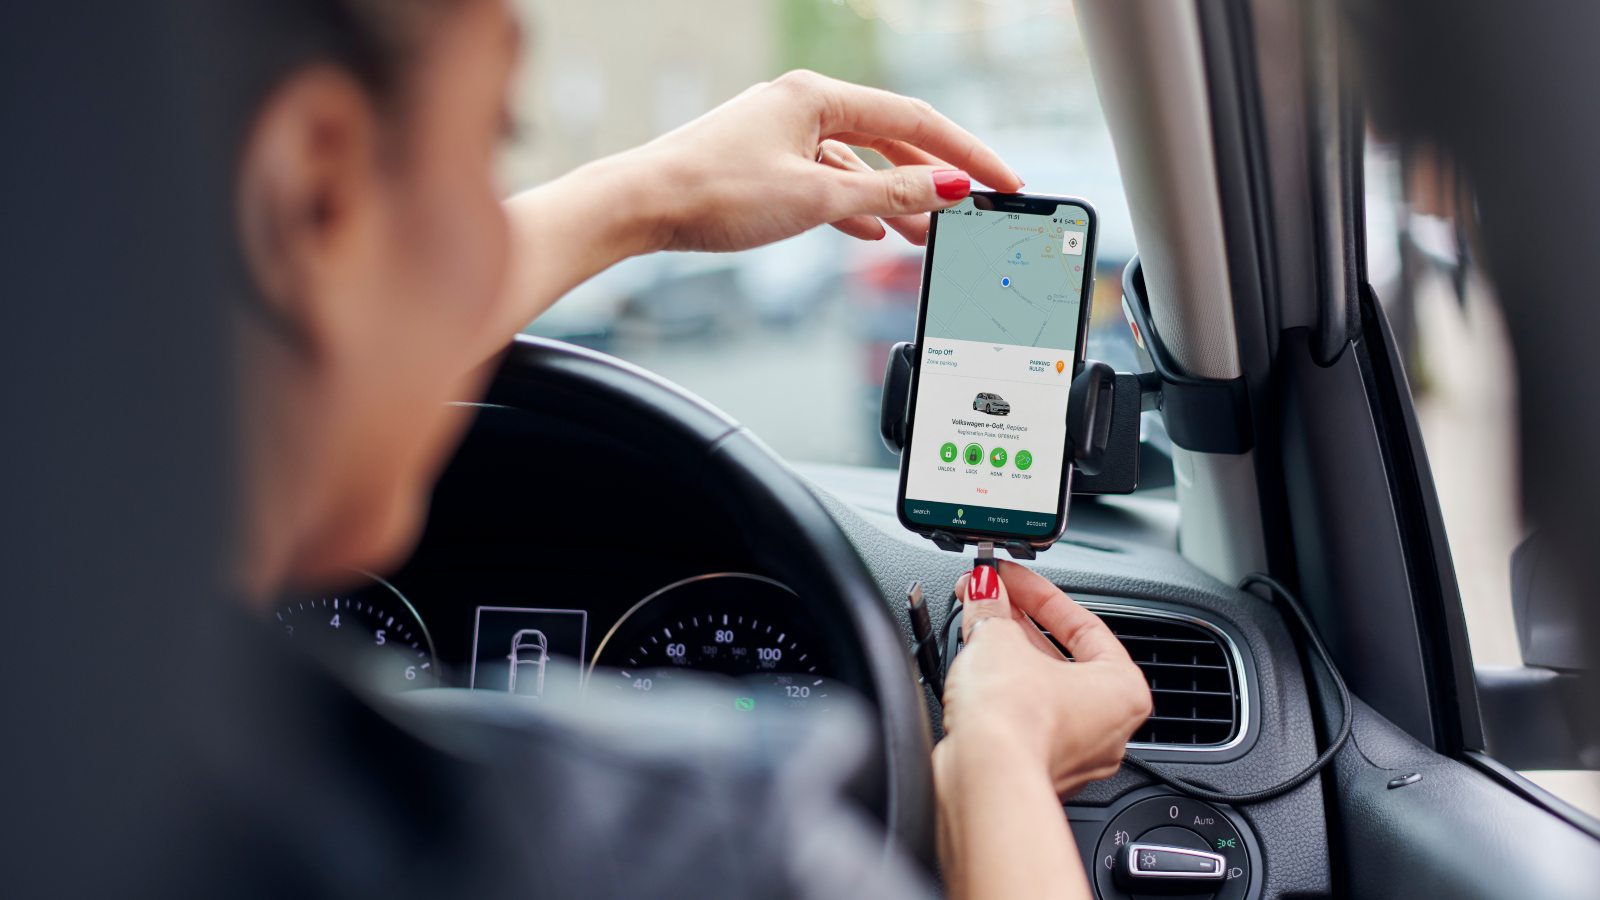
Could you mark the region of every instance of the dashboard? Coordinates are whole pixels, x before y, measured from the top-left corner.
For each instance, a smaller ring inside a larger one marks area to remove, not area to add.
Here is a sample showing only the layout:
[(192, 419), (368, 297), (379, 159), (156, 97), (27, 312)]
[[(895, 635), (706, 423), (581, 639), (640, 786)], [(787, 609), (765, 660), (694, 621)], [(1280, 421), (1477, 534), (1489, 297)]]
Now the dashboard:
[(743, 572), (718, 572), (689, 576), (658, 587), (622, 609), (627, 596), (609, 589), (549, 596), (523, 583), (514, 570), (490, 568), (491, 576), (472, 566), (416, 567), (393, 580), (362, 572), (351, 590), (283, 602), (273, 616), (287, 637), (348, 670), (372, 689), (387, 693), (442, 686), (499, 692), (531, 700), (571, 701), (592, 690), (642, 697), (685, 695), (678, 687), (714, 676), (729, 682), (732, 711), (747, 712), (760, 708), (826, 709), (836, 669), (833, 652), (809, 619), (797, 593), (774, 578)]
[[(650, 448), (592, 429), (507, 408), (462, 407), (475, 420), (464, 444), (438, 484), (420, 547), (404, 567), (385, 576), (355, 572), (345, 590), (283, 601), (272, 619), (290, 640), (334, 662), (379, 692), (441, 687), (508, 693), (532, 700), (576, 701), (600, 691), (643, 699), (689, 696), (725, 698), (732, 713), (781, 708), (824, 710), (841, 692), (871, 697), (874, 692), (856, 631), (816, 618), (830, 600), (803, 596), (717, 502), (699, 474), (672, 466)], [(550, 431), (561, 434), (561, 456), (581, 457), (583, 473), (631, 473), (625, 478), (581, 474), (550, 480), (543, 475)], [(631, 535), (625, 553), (591, 536), (644, 515), (663, 523)], [(720, 683), (727, 691), (686, 691), (683, 684)]]
[[(710, 693), (730, 717), (776, 706), (823, 714), (845, 696), (879, 715), (879, 772), (868, 773), (859, 799), (902, 845), (929, 859), (934, 817), (927, 750), (940, 733), (938, 698), (914, 681), (904, 594), (914, 580), (922, 583), (937, 632), (952, 621), (951, 588), (972, 563), (904, 530), (895, 514), (896, 476), (891, 470), (782, 465), (733, 423), (624, 364), (536, 340), (514, 348), (535, 380), (508, 363), (487, 403), (461, 407), (475, 421), (436, 489), (426, 529), (415, 555), (397, 572), (357, 578), (346, 592), (287, 600), (273, 615), (291, 641), (329, 649), (385, 689), (463, 688), (547, 701), (619, 696), (647, 704), (677, 694), (679, 685), (710, 676), (734, 688)], [(1134, 496), (1075, 502), (1067, 537), (1030, 566), (1104, 617), (1152, 682), (1157, 710), (1128, 751), (1223, 792), (1243, 792), (1287, 779), (1317, 755), (1317, 724), (1295, 641), (1276, 609), (1199, 571), (1177, 552), (1177, 505), (1170, 499)], [(1192, 802), (1127, 767), (1065, 800), (1074, 837), (1102, 900), (1150, 893), (1122, 879), (1131, 848), (1157, 848), (1177, 860), (1212, 853), (1217, 881), (1192, 895), (1258, 898), (1329, 891), (1328, 822), (1316, 780), (1267, 801), (1240, 807)]]

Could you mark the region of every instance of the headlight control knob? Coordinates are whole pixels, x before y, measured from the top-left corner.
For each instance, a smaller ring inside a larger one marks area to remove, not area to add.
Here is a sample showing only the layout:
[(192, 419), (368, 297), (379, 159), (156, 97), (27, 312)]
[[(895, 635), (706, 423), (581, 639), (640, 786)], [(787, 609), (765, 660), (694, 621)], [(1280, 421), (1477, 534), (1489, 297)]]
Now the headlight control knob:
[(1102, 900), (1126, 900), (1130, 898), (1180, 896), (1197, 900), (1244, 900), (1248, 891), (1251, 861), (1242, 835), (1229, 817), (1212, 805), (1180, 796), (1160, 796), (1139, 801), (1112, 817), (1098, 843), (1094, 871), (1096, 887)]

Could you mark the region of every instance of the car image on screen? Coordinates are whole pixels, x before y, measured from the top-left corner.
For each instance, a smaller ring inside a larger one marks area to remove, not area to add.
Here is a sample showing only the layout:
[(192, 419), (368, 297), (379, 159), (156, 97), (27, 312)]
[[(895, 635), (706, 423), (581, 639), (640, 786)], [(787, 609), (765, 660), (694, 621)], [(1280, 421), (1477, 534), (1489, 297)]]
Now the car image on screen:
[(1002, 416), (1008, 415), (1011, 409), (1009, 403), (997, 394), (988, 392), (978, 393), (973, 402), (973, 410), (991, 415)]

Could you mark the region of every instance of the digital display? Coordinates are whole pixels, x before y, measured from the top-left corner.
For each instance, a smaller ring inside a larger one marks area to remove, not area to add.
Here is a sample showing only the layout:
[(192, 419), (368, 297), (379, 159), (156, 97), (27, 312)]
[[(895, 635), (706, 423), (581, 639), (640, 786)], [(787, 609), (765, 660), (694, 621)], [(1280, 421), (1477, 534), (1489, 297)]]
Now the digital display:
[(476, 611), (469, 687), (479, 690), (500, 691), (534, 699), (576, 696), (582, 684), (583, 663), (587, 636), (587, 611), (579, 610), (481, 606)]
[(1028, 537), (1053, 535), (1059, 520), (1066, 459), (1066, 410), (1083, 328), (1083, 290), (1091, 215), (1084, 207), (1061, 203), (1049, 215), (982, 209), (970, 198), (938, 214), (929, 244), (911, 443), (905, 453), (904, 517), (915, 525)]

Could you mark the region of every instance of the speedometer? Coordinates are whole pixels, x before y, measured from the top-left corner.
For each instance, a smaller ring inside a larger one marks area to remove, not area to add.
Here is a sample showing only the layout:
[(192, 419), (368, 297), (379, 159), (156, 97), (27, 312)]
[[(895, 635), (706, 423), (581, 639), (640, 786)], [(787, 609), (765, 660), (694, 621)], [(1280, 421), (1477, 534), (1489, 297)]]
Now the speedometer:
[(686, 673), (712, 673), (737, 679), (740, 687), (732, 701), (736, 710), (751, 711), (759, 705), (826, 706), (833, 671), (831, 663), (806, 618), (799, 597), (785, 585), (765, 577), (737, 572), (689, 578), (658, 590), (630, 609), (610, 630), (597, 649), (591, 667), (588, 689), (617, 691), (652, 696), (670, 691), (693, 678)]

